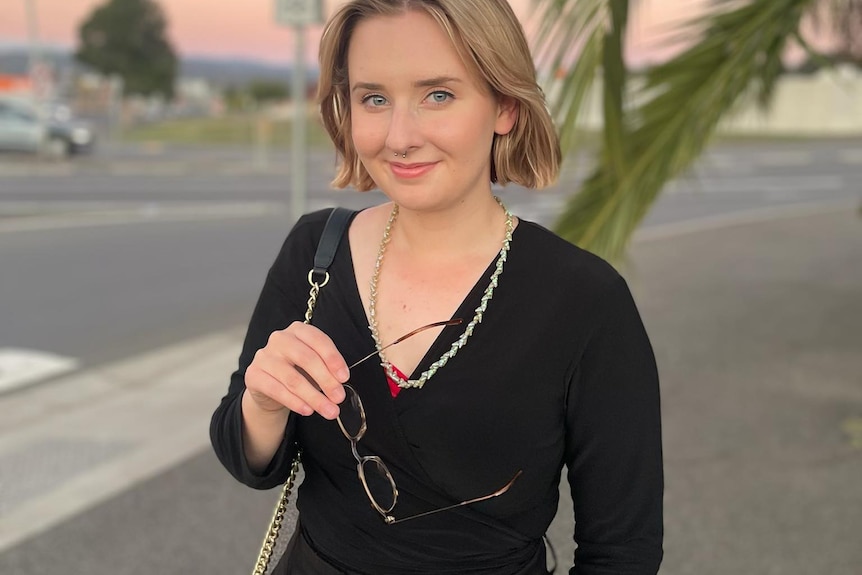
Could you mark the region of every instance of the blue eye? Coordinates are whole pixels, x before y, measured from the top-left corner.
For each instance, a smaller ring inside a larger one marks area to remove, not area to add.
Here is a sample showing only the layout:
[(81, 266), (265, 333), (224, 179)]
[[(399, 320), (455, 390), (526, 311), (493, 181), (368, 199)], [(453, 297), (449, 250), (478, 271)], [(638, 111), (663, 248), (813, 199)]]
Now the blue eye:
[(363, 104), (370, 105), (373, 107), (377, 107), (385, 105), (387, 102), (384, 96), (372, 94), (364, 97), (361, 101)]
[(438, 91), (432, 92), (429, 96), (432, 102), (437, 104), (441, 104), (446, 102), (455, 96), (447, 91), (439, 90)]

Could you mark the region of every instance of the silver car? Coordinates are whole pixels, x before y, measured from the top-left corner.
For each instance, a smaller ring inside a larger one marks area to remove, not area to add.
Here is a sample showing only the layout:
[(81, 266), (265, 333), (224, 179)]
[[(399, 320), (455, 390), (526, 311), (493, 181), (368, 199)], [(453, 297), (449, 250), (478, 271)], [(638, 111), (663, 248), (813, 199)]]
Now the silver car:
[(37, 107), (29, 102), (0, 96), (0, 151), (35, 153), (56, 157), (65, 157), (69, 155), (90, 152), (95, 144), (95, 134), (92, 128), (85, 123), (60, 117), (47, 111), (41, 118)]

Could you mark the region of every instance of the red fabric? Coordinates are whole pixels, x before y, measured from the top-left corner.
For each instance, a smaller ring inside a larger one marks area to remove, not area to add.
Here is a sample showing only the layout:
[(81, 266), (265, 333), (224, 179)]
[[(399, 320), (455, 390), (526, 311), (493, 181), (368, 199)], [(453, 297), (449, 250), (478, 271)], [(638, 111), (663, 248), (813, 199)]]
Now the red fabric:
[[(400, 393), (401, 389), (394, 380), (387, 375), (387, 380), (389, 387), (390, 392), (393, 398), (397, 397), (398, 393)], [(401, 378), (406, 380), (409, 377), (406, 375), (393, 365), (391, 365), (394, 372)]]

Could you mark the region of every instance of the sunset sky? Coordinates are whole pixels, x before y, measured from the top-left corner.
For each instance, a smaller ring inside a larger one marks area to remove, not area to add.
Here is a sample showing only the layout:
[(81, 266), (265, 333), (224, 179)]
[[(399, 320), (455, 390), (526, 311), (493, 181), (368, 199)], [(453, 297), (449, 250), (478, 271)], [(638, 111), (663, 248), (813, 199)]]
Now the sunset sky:
[[(184, 55), (239, 56), (284, 63), (292, 60), (293, 42), (290, 30), (276, 25), (273, 20), (275, 0), (159, 0), (169, 21), (169, 36), (176, 49)], [(94, 8), (106, 0), (5, 0), (0, 25), (0, 44), (21, 44), (28, 40), (26, 9), (28, 1), (36, 5), (39, 40), (46, 44), (70, 47), (76, 44), (78, 27)], [(629, 60), (634, 64), (661, 58), (666, 49), (662, 49), (656, 39), (659, 32), (669, 24), (697, 13), (706, 0), (643, 0), (640, 4), (643, 8), (633, 19), (633, 33), (629, 48)], [(529, 22), (530, 0), (509, 0), (522, 22)], [(309, 30), (308, 39), (308, 59), (315, 60), (320, 27)], [(338, 0), (326, 0), (323, 5), (329, 10)]]

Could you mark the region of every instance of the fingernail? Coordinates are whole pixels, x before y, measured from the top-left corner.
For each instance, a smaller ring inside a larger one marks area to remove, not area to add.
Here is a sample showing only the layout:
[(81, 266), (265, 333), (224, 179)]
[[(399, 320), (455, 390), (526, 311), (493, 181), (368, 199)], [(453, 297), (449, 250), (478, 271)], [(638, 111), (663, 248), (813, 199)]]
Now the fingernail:
[(336, 375), (339, 381), (343, 383), (348, 381), (350, 376), (349, 371), (347, 368), (343, 368), (339, 370), (338, 371)]
[(339, 407), (332, 405), (334, 406), (329, 406), (324, 409), (324, 414), (326, 418), (331, 420), (336, 418), (339, 414)]

